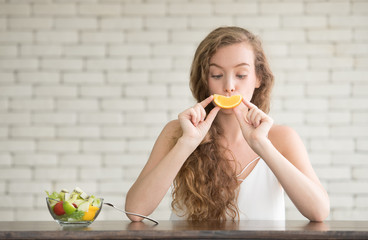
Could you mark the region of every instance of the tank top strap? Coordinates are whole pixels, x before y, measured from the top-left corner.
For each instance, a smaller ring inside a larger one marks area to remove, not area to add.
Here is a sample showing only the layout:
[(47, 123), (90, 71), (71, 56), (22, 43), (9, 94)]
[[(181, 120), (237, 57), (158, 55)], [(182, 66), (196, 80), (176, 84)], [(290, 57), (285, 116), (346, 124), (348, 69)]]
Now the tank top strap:
[(240, 173), (235, 176), (238, 177), (244, 173), (244, 172), (250, 165), (251, 164), (255, 161), (261, 158), (259, 156), (257, 157), (246, 165)]

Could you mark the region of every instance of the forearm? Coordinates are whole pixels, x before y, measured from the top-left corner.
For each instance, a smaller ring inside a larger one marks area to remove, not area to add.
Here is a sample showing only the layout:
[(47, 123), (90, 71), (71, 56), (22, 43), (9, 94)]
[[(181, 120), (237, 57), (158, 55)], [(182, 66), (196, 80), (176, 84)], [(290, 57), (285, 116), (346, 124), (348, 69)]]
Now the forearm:
[[(193, 151), (195, 149), (189, 143), (181, 138), (177, 142), (164, 158), (149, 172), (144, 175), (139, 177), (127, 194), (125, 207), (126, 211), (147, 215), (151, 214), (159, 204), (172, 184), (175, 177), (186, 160)], [(131, 220), (140, 220), (133, 217)]]
[(313, 181), (304, 174), (289, 161), (275, 148), (271, 142), (267, 139), (260, 142), (255, 147), (256, 151), (264, 160), (273, 172), (288, 195), (299, 211), (307, 218), (312, 221), (322, 221), (329, 215), (329, 199), (327, 193), (320, 184)]

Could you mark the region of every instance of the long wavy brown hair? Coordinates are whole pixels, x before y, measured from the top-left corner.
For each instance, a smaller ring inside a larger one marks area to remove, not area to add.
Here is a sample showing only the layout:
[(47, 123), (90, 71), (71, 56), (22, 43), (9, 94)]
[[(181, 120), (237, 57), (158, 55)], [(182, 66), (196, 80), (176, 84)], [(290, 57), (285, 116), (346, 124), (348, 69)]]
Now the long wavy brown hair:
[[(215, 119), (207, 135), (201, 143), (185, 162), (176, 177), (174, 181), (172, 208), (177, 214), (185, 216), (189, 220), (225, 220), (229, 218), (236, 219), (239, 215), (237, 204), (237, 189), (239, 185), (234, 167), (230, 163), (235, 161), (233, 155), (227, 147), (220, 144), (219, 140), (223, 134), (223, 131)], [(221, 27), (212, 31), (199, 45), (195, 53), (191, 68), (190, 81), (190, 87), (193, 95), (198, 102), (202, 101), (210, 95), (208, 84), (208, 77), (210, 60), (219, 48), (238, 43), (245, 43), (251, 46), (254, 54), (256, 75), (260, 83), (260, 87), (255, 89), (251, 102), (268, 114), (270, 107), (270, 96), (274, 78), (263, 50), (261, 42), (259, 38), (250, 32), (242, 28), (236, 27)], [(214, 107), (211, 103), (206, 109), (207, 114)]]

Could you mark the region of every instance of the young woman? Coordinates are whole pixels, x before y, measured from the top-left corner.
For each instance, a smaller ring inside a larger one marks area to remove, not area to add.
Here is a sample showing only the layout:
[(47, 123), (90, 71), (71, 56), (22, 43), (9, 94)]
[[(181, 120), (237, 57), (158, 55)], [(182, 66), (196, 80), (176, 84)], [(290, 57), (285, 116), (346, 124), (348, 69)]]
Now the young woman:
[[(214, 30), (199, 44), (191, 67), (190, 84), (192, 92), (198, 103), (179, 114), (178, 119), (170, 122), (164, 127), (155, 144), (147, 163), (126, 196), (126, 211), (149, 215), (154, 211), (172, 185), (173, 209), (172, 219), (205, 220), (247, 219), (278, 220), (285, 219), (284, 191), (303, 215), (311, 221), (322, 221), (329, 215), (329, 199), (327, 193), (321, 184), (312, 167), (303, 143), (295, 131), (288, 127), (273, 124), (273, 120), (267, 115), (270, 107), (270, 94), (273, 83), (273, 77), (259, 39), (247, 30), (236, 27), (223, 27)], [(232, 109), (221, 109), (213, 103), (213, 93), (229, 96), (241, 94), (243, 98), (241, 105)], [(141, 218), (127, 215), (133, 221), (141, 221)]]

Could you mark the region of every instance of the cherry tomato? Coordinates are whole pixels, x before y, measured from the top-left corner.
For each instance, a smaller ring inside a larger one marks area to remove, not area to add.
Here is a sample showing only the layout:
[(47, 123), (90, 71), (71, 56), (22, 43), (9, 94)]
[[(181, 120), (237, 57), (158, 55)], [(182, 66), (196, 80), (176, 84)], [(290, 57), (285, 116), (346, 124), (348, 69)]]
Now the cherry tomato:
[(63, 201), (58, 202), (54, 207), (53, 210), (56, 215), (60, 216), (65, 214), (65, 212), (63, 208)]

